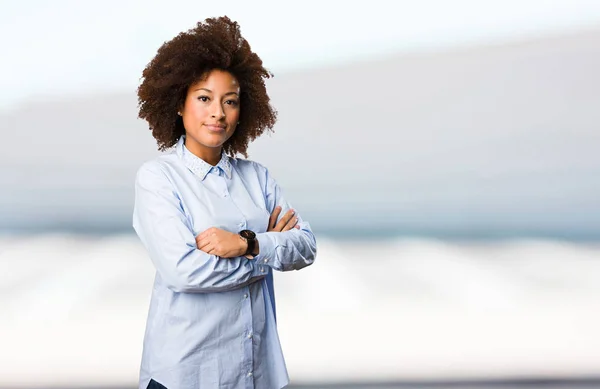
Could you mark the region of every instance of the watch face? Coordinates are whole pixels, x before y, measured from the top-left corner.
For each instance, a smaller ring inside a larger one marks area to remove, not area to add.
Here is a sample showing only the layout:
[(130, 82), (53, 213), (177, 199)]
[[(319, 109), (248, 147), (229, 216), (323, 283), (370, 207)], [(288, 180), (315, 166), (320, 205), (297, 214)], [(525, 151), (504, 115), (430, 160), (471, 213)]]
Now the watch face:
[(254, 232), (250, 230), (243, 230), (239, 233), (243, 238), (247, 239), (251, 239), (249, 240), (255, 239), (256, 236)]

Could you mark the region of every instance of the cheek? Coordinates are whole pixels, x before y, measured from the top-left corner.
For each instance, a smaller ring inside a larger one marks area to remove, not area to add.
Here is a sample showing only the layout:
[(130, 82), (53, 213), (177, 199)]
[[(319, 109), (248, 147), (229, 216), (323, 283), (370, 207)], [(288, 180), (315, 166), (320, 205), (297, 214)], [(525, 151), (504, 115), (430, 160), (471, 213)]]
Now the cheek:
[(200, 105), (192, 105), (190, 111), (189, 111), (192, 117), (193, 117), (197, 120), (201, 120), (208, 116), (208, 110), (204, 107)]
[(230, 111), (227, 116), (227, 119), (230, 124), (236, 124), (239, 120), (240, 113), (239, 110), (235, 110), (234, 112), (233, 109), (231, 113)]
[(238, 108), (233, 108), (233, 107), (228, 110), (227, 115), (229, 117), (237, 119), (235, 120), (237, 121), (240, 115), (240, 109)]
[(186, 115), (193, 120), (204, 118), (206, 116), (207, 108), (198, 102), (193, 99), (188, 99), (185, 104), (185, 111)]

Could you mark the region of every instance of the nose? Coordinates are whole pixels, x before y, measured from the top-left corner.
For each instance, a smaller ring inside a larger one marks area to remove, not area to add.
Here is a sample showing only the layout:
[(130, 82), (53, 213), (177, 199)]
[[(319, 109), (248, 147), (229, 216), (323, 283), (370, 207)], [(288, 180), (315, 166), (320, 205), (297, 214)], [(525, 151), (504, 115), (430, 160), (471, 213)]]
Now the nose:
[(217, 102), (216, 101), (214, 105), (213, 103), (212, 117), (218, 119), (220, 119), (224, 117), (225, 115), (223, 108), (221, 104)]

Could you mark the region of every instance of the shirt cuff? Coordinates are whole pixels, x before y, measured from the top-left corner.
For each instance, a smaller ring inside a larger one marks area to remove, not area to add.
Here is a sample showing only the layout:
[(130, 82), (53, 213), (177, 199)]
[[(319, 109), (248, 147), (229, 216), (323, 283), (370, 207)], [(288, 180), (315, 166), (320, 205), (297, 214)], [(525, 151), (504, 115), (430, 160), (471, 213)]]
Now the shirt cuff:
[(263, 277), (268, 275), (269, 271), (269, 266), (256, 263), (255, 264), (252, 277), (252, 278), (257, 277)]
[(253, 258), (257, 267), (261, 267), (268, 266), (272, 267), (274, 263), (275, 259), (275, 254), (276, 244), (274, 238), (268, 233), (260, 233), (256, 234), (256, 238), (259, 244), (259, 254)]

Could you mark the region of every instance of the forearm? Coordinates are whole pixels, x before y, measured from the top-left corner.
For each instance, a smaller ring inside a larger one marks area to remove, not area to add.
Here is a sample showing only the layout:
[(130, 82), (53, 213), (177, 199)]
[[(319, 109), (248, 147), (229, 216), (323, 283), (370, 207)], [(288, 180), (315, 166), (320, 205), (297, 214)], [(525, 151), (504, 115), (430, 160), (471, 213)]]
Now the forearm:
[(161, 278), (169, 288), (177, 292), (196, 293), (204, 293), (226, 291), (242, 287), (258, 280), (265, 276), (267, 272), (264, 266), (258, 266), (255, 262), (244, 257), (224, 258), (206, 253), (194, 247), (190, 243), (172, 242), (164, 239), (146, 239), (145, 232), (137, 222), (134, 226)]
[[(262, 266), (258, 266), (252, 261), (244, 257), (227, 258), (227, 259), (212, 255), (200, 254), (196, 251), (191, 253), (188, 258), (182, 258), (182, 265), (177, 269), (173, 269), (174, 278), (169, 287), (175, 291), (189, 293), (206, 293), (227, 291), (240, 288), (257, 281), (263, 278), (266, 274), (266, 269)], [(184, 261), (191, 259), (190, 266), (183, 265)], [(198, 256), (201, 261), (193, 260), (193, 256)]]
[(312, 264), (316, 257), (316, 240), (307, 222), (302, 222), (299, 229), (293, 229), (283, 232), (268, 232), (256, 234), (259, 248), (255, 261), (260, 265), (267, 265), (271, 267), (275, 270), (282, 271), (299, 270)]

